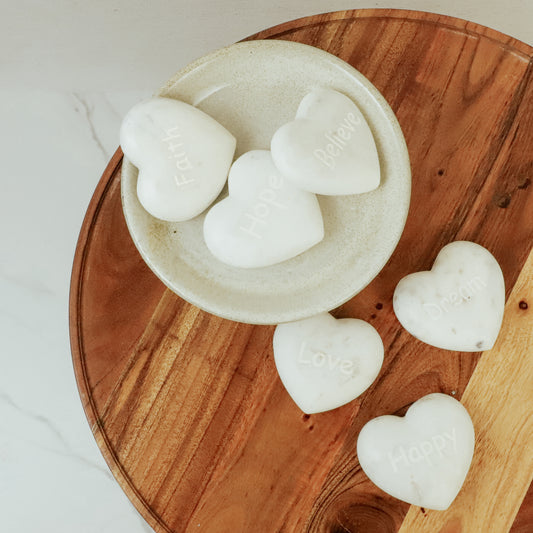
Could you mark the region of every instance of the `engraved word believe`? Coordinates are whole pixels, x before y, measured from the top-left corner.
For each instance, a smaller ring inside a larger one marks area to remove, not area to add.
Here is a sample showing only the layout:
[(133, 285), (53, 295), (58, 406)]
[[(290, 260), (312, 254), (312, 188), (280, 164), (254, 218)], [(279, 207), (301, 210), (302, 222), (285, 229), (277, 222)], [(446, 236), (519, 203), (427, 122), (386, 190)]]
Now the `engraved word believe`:
[(355, 126), (361, 125), (361, 118), (356, 116), (351, 112), (349, 112), (333, 133), (325, 133), (324, 135), (327, 140), (330, 141), (324, 148), (318, 148), (313, 151), (314, 156), (326, 166), (331, 169), (335, 168), (336, 162), (335, 158), (339, 157), (345, 148), (355, 131)]

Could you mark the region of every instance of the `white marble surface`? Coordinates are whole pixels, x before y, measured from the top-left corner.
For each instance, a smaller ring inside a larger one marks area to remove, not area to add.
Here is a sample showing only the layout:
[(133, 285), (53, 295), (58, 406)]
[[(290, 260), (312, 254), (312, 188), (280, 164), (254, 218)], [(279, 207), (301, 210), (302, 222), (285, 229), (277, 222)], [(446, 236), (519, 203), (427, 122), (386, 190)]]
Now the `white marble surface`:
[(0, 334), (2, 339), (0, 385), (0, 531), (12, 533), (135, 533), (151, 531), (128, 501), (106, 467), (87, 425), (76, 389), (70, 355), (67, 306), (71, 266), (78, 233), (88, 202), (106, 164), (117, 145), (120, 120), (130, 106), (148, 96), (169, 76), (192, 59), (270, 25), (304, 15), (339, 9), (363, 7), (401, 7), (446, 13), (486, 24), (533, 44), (533, 3), (529, 0), (427, 0), (363, 2), (359, 0), (305, 0), (262, 2), (255, 0), (186, 0), (145, 2), (53, 0), (49, 2), (2, 0), (0, 43), (0, 150), (2, 165), (0, 205), (0, 238), (3, 245), (0, 266)]

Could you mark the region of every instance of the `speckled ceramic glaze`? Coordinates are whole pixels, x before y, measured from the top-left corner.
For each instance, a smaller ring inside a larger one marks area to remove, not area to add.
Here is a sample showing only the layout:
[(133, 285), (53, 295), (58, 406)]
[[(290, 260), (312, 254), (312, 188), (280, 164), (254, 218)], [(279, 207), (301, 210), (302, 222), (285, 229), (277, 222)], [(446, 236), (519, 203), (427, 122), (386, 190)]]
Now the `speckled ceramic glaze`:
[[(241, 269), (223, 264), (210, 253), (203, 239), (202, 230), (205, 213), (187, 222), (169, 223), (155, 219), (142, 208), (136, 196), (137, 170), (125, 157), (122, 170), (122, 201), (127, 224), (139, 252), (156, 275), (172, 290), (186, 300), (211, 313), (240, 322), (271, 324), (301, 319), (337, 307), (359, 292), (380, 272), (395, 248), (403, 230), (409, 206), (411, 178), (407, 148), (396, 117), (380, 93), (365, 77), (344, 61), (319, 49), (298, 43), (277, 40), (239, 43), (217, 51), (196, 61), (177, 73), (156, 95), (180, 99), (196, 106), (216, 119), (237, 138), (236, 157), (252, 149), (269, 149), (272, 134), (283, 124), (293, 120), (300, 101), (311, 90), (318, 87), (332, 88), (350, 97), (361, 110), (370, 126), (378, 148), (382, 175), (381, 184), (376, 190), (361, 195), (318, 197), (324, 218), (325, 236), (322, 242), (297, 257), (273, 266), (255, 269)], [(224, 189), (221, 198), (228, 194)]]

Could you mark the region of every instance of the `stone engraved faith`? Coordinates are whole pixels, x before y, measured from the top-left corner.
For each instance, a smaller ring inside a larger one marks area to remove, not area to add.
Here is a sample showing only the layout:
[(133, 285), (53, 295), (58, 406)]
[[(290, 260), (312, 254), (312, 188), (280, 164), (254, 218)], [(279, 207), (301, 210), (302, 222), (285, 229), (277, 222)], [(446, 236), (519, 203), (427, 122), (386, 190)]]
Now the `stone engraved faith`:
[(192, 169), (192, 165), (183, 147), (182, 136), (178, 127), (175, 126), (164, 131), (166, 136), (162, 140), (167, 143), (167, 147), (171, 154), (168, 158), (171, 159), (175, 159), (175, 163), (176, 167), (179, 172), (173, 176), (175, 184), (179, 188), (183, 186), (195, 182), (194, 178), (185, 174), (187, 171)]
[(327, 132), (324, 135), (327, 141), (331, 141), (322, 148), (316, 148), (313, 152), (314, 156), (326, 166), (331, 169), (334, 169), (336, 164), (336, 158), (339, 157), (345, 148), (355, 131), (355, 126), (361, 125), (361, 118), (356, 116), (351, 112), (346, 115), (344, 119), (333, 133)]
[(406, 448), (403, 446), (398, 447), (394, 450), (388, 453), (388, 458), (395, 472), (398, 472), (398, 465), (403, 464), (408, 467), (413, 464), (422, 461), (426, 461), (431, 467), (433, 464), (431, 458), (442, 457), (456, 452), (456, 432), (454, 427), (450, 433), (446, 432), (442, 434), (436, 435), (427, 440), (422, 441), (416, 445)]
[(448, 296), (441, 299), (438, 304), (432, 303), (424, 303), (423, 307), (426, 312), (433, 320), (437, 320), (446, 313), (450, 312), (452, 310), (452, 306), (458, 307), (471, 299), (474, 294), (481, 291), (487, 287), (486, 283), (481, 278), (477, 276), (464, 284), (460, 286), (458, 290), (450, 293)]
[(262, 189), (257, 196), (257, 200), (249, 211), (244, 212), (243, 216), (245, 220), (241, 222), (240, 229), (253, 237), (259, 239), (263, 238), (260, 229), (266, 227), (268, 218), (272, 215), (275, 209), (282, 210), (286, 210), (288, 206), (278, 201), (276, 191), (283, 187), (283, 181), (281, 177), (271, 173), (268, 179), (269, 187)]
[(306, 355), (307, 342), (304, 341), (301, 345), (300, 352), (297, 361), (300, 363), (313, 366), (317, 368), (327, 368), (330, 370), (338, 369), (343, 374), (351, 376), (355, 368), (355, 362), (350, 360), (342, 359), (340, 357), (317, 350), (310, 349), (308, 354)]

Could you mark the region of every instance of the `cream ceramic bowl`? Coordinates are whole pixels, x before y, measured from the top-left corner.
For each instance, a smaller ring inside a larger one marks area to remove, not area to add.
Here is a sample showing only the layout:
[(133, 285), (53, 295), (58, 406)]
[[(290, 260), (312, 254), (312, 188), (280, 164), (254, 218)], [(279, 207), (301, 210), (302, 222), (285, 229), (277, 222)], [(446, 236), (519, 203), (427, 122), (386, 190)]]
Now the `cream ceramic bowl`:
[(301, 319), (337, 307), (362, 290), (381, 270), (395, 249), (403, 230), (409, 208), (411, 179), (407, 148), (397, 118), (377, 89), (361, 74), (347, 63), (317, 48), (288, 41), (269, 40), (239, 43), (217, 51), (194, 62), (177, 73), (156, 95), (175, 98), (196, 106), (224, 125), (237, 139), (236, 157), (252, 149), (269, 149), (271, 136), (284, 123), (293, 120), (300, 100), (314, 87), (328, 87), (341, 92), (353, 99), (367, 119), (376, 140), (380, 159), (382, 182), (378, 189), (366, 194), (340, 197), (318, 196), (325, 223), (325, 237), (322, 242), (295, 258), (270, 267), (255, 269), (241, 269), (225, 265), (212, 256), (204, 243), (202, 228), (205, 213), (188, 222), (170, 223), (155, 219), (142, 208), (136, 196), (137, 169), (125, 158), (122, 169), (122, 200), (126, 221), (135, 244), (143, 258), (156, 275), (174, 292), (191, 303), (209, 312), (231, 320), (250, 323), (273, 324)]

